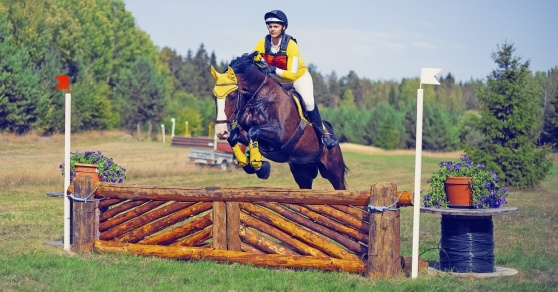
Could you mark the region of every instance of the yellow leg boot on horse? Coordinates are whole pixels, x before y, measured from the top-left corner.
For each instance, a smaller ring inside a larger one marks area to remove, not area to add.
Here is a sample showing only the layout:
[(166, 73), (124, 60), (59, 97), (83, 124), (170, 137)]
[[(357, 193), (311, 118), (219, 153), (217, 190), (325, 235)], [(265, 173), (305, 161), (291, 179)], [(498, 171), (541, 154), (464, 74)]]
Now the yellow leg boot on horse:
[(253, 174), (257, 172), (249, 163), (249, 154), (243, 152), (238, 143), (239, 137), (239, 132), (238, 128), (232, 129), (229, 137), (227, 140), (232, 149), (234, 155), (237, 161), (239, 166), (243, 168), (244, 171), (248, 174)]
[(315, 105), (313, 110), (308, 112), (308, 117), (318, 137), (318, 140), (329, 149), (333, 148), (333, 147), (339, 143), (339, 141), (332, 131), (330, 133), (323, 124), (321, 117), (318, 110), (317, 105)]
[(258, 141), (250, 141), (249, 148), (249, 154), (250, 164), (256, 171), (258, 178), (263, 179), (267, 179), (270, 175), (270, 170), (271, 166), (269, 162), (263, 160), (263, 158), (258, 148)]

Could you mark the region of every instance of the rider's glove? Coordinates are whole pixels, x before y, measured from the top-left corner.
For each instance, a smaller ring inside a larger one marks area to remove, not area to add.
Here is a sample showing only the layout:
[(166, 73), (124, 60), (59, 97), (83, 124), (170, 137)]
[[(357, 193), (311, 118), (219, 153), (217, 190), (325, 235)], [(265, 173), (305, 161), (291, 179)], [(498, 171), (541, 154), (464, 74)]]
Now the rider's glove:
[(271, 73), (275, 74), (276, 72), (276, 67), (274, 66), (268, 66), (264, 68), (263, 69), (262, 71), (267, 74), (273, 74)]

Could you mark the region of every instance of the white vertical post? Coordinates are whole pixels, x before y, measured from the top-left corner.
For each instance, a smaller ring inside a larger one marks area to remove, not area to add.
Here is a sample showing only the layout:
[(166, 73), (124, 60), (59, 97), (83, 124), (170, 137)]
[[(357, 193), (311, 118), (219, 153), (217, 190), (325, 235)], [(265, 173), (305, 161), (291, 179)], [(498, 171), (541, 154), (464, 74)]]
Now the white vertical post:
[(67, 191), (70, 184), (70, 159), (71, 125), (71, 93), (65, 93), (65, 144), (64, 167), (64, 232), (64, 236), (63, 240), (64, 250), (70, 251), (70, 200), (68, 197)]
[(423, 111), (423, 89), (417, 89), (417, 103), (416, 137), (415, 169), (414, 192), (413, 234), (412, 249), (412, 278), (418, 278), (418, 264), (419, 242), (420, 214), (420, 202), (421, 180), (422, 146)]
[(164, 124), (161, 124), (162, 132), (162, 143), (165, 144), (165, 128)]
[(171, 118), (172, 126), (171, 138), (175, 136), (175, 122), (176, 122), (175, 118)]

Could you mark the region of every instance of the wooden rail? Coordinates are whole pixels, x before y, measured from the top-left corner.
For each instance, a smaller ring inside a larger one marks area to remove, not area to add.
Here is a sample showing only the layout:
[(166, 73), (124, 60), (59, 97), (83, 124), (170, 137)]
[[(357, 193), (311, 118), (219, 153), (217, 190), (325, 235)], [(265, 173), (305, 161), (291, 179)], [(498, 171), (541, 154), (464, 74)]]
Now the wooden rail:
[(95, 202), (74, 201), (74, 212), (72, 220), (74, 235), (72, 249), (77, 252), (100, 251), (159, 256), (180, 259), (203, 259), (224, 262), (235, 262), (274, 267), (308, 268), (363, 273), (372, 278), (394, 277), (400, 273), (403, 261), (400, 254), (399, 209), (368, 212), (368, 205), (379, 206), (389, 206), (399, 198), (401, 204), (412, 204), (411, 193), (398, 193), (394, 184), (385, 183), (373, 185), (370, 191), (321, 191), (266, 188), (196, 188), (144, 186), (103, 183), (95, 185), (90, 177), (78, 177), (70, 190), (75, 198), (95, 198)]

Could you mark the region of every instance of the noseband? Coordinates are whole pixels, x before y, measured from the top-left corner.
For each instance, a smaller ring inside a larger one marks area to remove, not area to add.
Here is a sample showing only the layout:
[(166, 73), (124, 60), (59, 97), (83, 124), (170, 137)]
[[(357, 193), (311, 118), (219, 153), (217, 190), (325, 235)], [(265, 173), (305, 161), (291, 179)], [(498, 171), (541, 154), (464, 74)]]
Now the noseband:
[(233, 85), (237, 86), (237, 100), (235, 106), (235, 108), (232, 115), (225, 120), (216, 120), (215, 122), (216, 124), (220, 124), (224, 123), (231, 124), (238, 120), (241, 114), (259, 92), (262, 88), (265, 83), (266, 83), (268, 76), (266, 73), (265, 76), (264, 80), (257, 89), (248, 100), (240, 110), (240, 102), (242, 95), (240, 91), (240, 88), (238, 83), (217, 84), (214, 86), (229, 86)]

